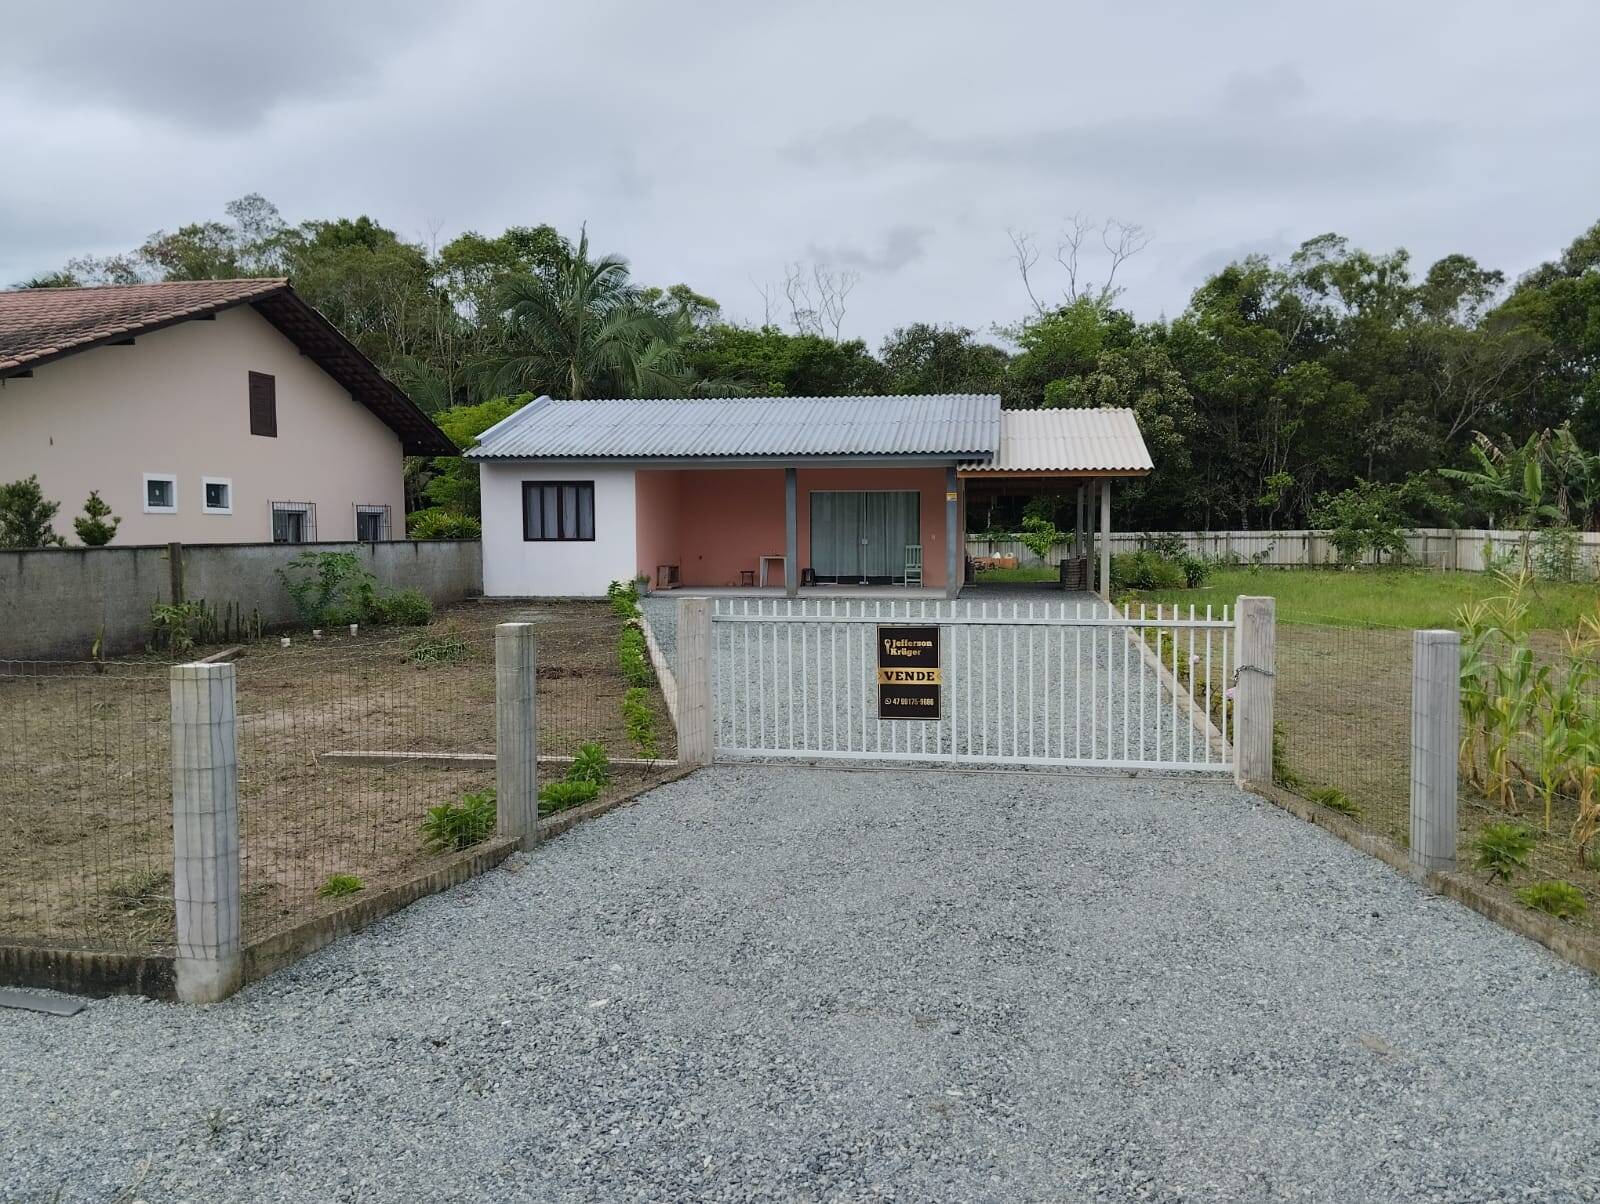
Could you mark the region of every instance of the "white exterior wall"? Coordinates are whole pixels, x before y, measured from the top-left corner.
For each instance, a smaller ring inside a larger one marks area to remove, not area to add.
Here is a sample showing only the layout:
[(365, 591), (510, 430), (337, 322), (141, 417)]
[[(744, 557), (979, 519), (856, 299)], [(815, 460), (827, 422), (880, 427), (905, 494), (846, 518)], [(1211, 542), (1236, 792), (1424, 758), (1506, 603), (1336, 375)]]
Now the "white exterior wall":
[[(629, 581), (635, 574), (637, 528), (634, 472), (633, 468), (577, 463), (559, 465), (485, 462), (479, 464), (482, 504), (484, 593), (490, 597), (574, 597), (603, 596), (612, 580)], [(525, 541), (522, 523), (522, 484), (526, 481), (594, 481), (595, 491), (595, 539), (591, 541)]]
[[(33, 376), (0, 382), (0, 483), (37, 474), (46, 499), (60, 503), (53, 528), (72, 545), (79, 544), (71, 524), (94, 489), (122, 520), (113, 544), (271, 542), (270, 502), (315, 502), (319, 541), (354, 540), (356, 504), (390, 506), (392, 538), (404, 538), (403, 459), (399, 437), (247, 304), (220, 312), (213, 321), (188, 321), (137, 337), (134, 346), (101, 346), (37, 367)], [(278, 437), (252, 436), (249, 425), (248, 372), (275, 376)], [(157, 473), (177, 476), (176, 513), (144, 512), (144, 475)], [(203, 512), (203, 477), (231, 481), (232, 514)]]

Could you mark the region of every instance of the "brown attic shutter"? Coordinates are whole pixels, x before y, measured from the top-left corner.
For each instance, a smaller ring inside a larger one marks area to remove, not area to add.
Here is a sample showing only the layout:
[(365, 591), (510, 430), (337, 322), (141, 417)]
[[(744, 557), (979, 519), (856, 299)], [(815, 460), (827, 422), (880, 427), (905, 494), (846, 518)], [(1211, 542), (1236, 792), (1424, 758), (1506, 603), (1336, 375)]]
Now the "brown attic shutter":
[(275, 379), (273, 375), (249, 371), (248, 384), (250, 431), (252, 435), (276, 437), (277, 432), (275, 388)]

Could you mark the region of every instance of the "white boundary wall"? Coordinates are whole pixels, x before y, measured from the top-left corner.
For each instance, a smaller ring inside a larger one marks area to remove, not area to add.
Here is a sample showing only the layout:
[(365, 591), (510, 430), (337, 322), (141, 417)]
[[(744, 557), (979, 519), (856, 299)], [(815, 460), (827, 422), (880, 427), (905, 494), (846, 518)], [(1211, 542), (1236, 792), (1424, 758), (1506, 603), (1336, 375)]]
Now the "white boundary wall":
[[(1296, 529), (1265, 531), (1112, 532), (1109, 540), (1113, 554), (1137, 550), (1143, 541), (1156, 536), (1176, 535), (1182, 538), (1190, 552), (1213, 559), (1233, 559), (1278, 567), (1336, 565), (1338, 556), (1325, 530)], [(1435, 528), (1416, 528), (1405, 532), (1408, 563), (1441, 569), (1480, 572), (1486, 569), (1485, 549), (1492, 543), (1495, 558), (1521, 558), (1525, 540), (1536, 563), (1539, 548), (1537, 531)], [(1067, 555), (1067, 544), (1059, 545), (1043, 560), (1015, 539), (991, 539), (973, 535), (967, 539), (967, 555), (974, 557), (1015, 556), (1019, 565), (1053, 564)], [(1600, 532), (1578, 533), (1579, 576), (1592, 578), (1600, 573)]]

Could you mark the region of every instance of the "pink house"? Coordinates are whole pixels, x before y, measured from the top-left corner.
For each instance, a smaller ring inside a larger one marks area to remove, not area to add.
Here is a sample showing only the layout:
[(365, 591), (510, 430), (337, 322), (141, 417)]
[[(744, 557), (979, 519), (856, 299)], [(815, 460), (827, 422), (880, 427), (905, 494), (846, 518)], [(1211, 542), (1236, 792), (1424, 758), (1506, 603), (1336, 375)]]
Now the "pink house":
[[(1127, 446), (1110, 448), (1073, 439), (1071, 429), (1004, 434), (1015, 413), (1002, 414), (997, 394), (863, 397), (568, 401), (541, 397), (486, 432), (468, 457), (480, 463), (485, 594), (499, 597), (600, 596), (612, 581), (643, 577), (655, 588), (798, 590), (815, 586), (910, 585), (954, 597), (964, 585), (967, 489), (1061, 489), (1097, 478), (1107, 522), (1110, 477), (1148, 472), (1149, 457), (1129, 411), (1052, 411), (1074, 428), (1095, 415), (1122, 415), (1112, 423)], [(1051, 460), (1072, 459), (1076, 447), (1080, 459), (1116, 459), (1097, 467), (1052, 467)]]

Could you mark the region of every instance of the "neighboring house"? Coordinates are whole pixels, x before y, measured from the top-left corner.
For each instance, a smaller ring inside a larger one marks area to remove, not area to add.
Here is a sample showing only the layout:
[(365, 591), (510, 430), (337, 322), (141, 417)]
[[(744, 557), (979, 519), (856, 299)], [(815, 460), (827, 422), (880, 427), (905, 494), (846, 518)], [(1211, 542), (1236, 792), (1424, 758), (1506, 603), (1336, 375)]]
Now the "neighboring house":
[(782, 587), (792, 597), (800, 586), (917, 584), (952, 597), (963, 585), (967, 491), (1060, 492), (1084, 485), (1098, 481), (1108, 523), (1110, 478), (1143, 475), (1153, 467), (1131, 410), (1002, 411), (998, 395), (866, 397), (568, 401), (540, 398), (485, 432), (468, 456), (480, 465), (485, 594), (504, 597), (600, 596), (611, 581), (643, 576), (656, 588)]
[(281, 278), (0, 291), (0, 483), (37, 475), (45, 497), (60, 504), (54, 529), (74, 543), (72, 521), (94, 489), (122, 520), (115, 544), (345, 541), (404, 538), (403, 455), (455, 455), (451, 441), (359, 351)]

